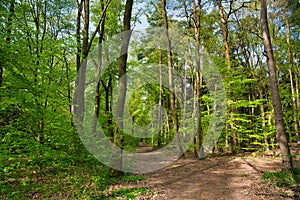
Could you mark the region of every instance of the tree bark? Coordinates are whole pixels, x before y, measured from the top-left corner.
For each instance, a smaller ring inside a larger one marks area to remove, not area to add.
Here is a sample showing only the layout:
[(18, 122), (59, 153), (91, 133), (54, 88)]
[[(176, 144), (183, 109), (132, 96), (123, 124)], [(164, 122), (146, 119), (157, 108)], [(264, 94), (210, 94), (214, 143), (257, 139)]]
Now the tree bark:
[(228, 38), (228, 20), (226, 14), (225, 16), (224, 8), (223, 8), (221, 0), (218, 0), (219, 13), (221, 21), (221, 27), (223, 39), (224, 48), (224, 54), (227, 62), (228, 68), (229, 71), (231, 68), (230, 52)]
[[(133, 0), (128, 0), (126, 1), (125, 10), (123, 23), (124, 31), (119, 61), (119, 73), (118, 71), (119, 76), (117, 105), (116, 106), (116, 115), (118, 121), (119, 121), (118, 125), (120, 126), (116, 129), (115, 139), (115, 143), (121, 147), (122, 147), (123, 139), (122, 133), (123, 127), (123, 123), (122, 119), (123, 117), (124, 109), (126, 94), (127, 87), (126, 72), (128, 53), (128, 49), (131, 35), (131, 18), (132, 14)], [(123, 152), (122, 148), (116, 148), (113, 153), (113, 166), (119, 169), (122, 169), (122, 152)], [(122, 174), (121, 170), (113, 170), (113, 176), (119, 176)]]
[(105, 30), (106, 10), (104, 10), (104, 4), (103, 0), (100, 0), (101, 7), (103, 18), (103, 20), (101, 24), (101, 27), (99, 31), (98, 53), (98, 57), (97, 76), (95, 93), (95, 112), (93, 124), (93, 134), (96, 134), (96, 130), (99, 116), (100, 110), (100, 101), (101, 97), (100, 93), (101, 77), (102, 59), (102, 48), (103, 50), (102, 44), (104, 37)]
[(275, 63), (273, 53), (270, 36), (267, 17), (267, 9), (266, 0), (261, 0), (261, 22), (264, 45), (267, 56), (267, 61), (269, 73), (269, 78), (272, 97), (272, 104), (274, 109), (275, 121), (276, 129), (277, 133), (276, 137), (279, 144), (282, 156), (283, 168), (284, 171), (289, 171), (292, 167), (292, 160), (286, 134), (285, 131), (283, 117), (282, 106), (280, 98), (276, 73)]
[[(231, 70), (231, 64), (230, 51), (228, 37), (228, 17), (230, 16), (226, 16), (222, 3), (222, 0), (218, 0), (217, 2), (219, 10), (219, 12), (221, 23), (221, 27), (223, 40), (224, 50), (224, 55), (226, 60), (228, 72), (229, 71)], [(235, 149), (237, 145), (237, 138), (235, 132), (234, 134), (233, 115), (233, 108), (229, 108), (229, 112), (230, 122), (229, 121), (230, 130), (233, 134), (232, 143), (232, 153), (235, 153)], [(228, 136), (228, 131), (226, 131), (226, 146), (227, 148), (229, 143), (228, 141), (229, 137)], [(232, 93), (231, 94), (230, 92), (229, 97), (232, 97)], [(227, 127), (229, 126), (227, 125), (226, 125)]]
[(159, 79), (160, 83), (159, 88), (159, 105), (158, 122), (158, 126), (159, 130), (158, 134), (157, 145), (158, 149), (162, 144), (162, 139), (163, 129), (161, 128), (162, 118), (163, 111), (162, 108), (163, 88), (163, 75), (162, 71), (163, 57), (163, 53), (161, 49), (159, 49)]
[[(264, 149), (267, 151), (269, 151), (269, 147), (268, 138), (266, 135), (266, 118), (264, 104), (262, 103), (260, 103), (260, 112), (262, 124), (262, 131), (264, 142)], [(258, 91), (259, 89), (260, 98), (263, 98), (263, 93), (262, 89), (259, 88)]]
[(75, 101), (76, 101), (74, 110), (75, 110), (77, 120), (80, 125), (83, 121), (84, 113), (84, 95), (85, 91), (86, 73), (86, 69), (88, 60), (88, 54), (89, 34), (89, 20), (90, 22), (89, 15), (89, 0), (83, 0), (84, 18), (83, 40), (82, 43), (82, 57), (83, 61), (80, 65), (79, 69), (77, 69), (78, 71), (77, 82), (76, 97)]
[[(87, 49), (86, 51), (88, 41), (89, 19), (89, 13), (85, 11), (89, 11), (90, 10), (86, 7), (90, 5), (89, 4), (88, 0), (81, 0), (78, 4), (77, 23), (76, 32), (77, 46), (76, 65), (77, 69), (76, 88), (74, 93), (73, 106), (74, 104), (73, 111), (73, 112), (76, 118), (76, 123), (80, 126), (83, 121), (84, 103), (85, 80), (86, 78), (86, 67), (87, 61), (83, 55), (83, 63), (81, 63), (82, 58), (82, 54), (87, 56)], [(83, 6), (84, 6), (85, 15), (84, 18), (84, 34), (83, 39), (84, 37), (82, 44), (81, 43), (81, 21)]]
[(196, 50), (196, 64), (195, 71), (196, 69), (195, 84), (195, 88), (194, 88), (196, 96), (195, 96), (197, 100), (196, 107), (197, 105), (197, 123), (198, 121), (197, 128), (197, 155), (199, 159), (203, 159), (204, 157), (204, 153), (203, 149), (201, 152), (203, 140), (202, 126), (201, 123), (201, 106), (200, 108), (201, 102), (201, 96), (202, 78), (200, 62), (200, 44), (199, 46), (200, 39), (200, 35), (201, 15), (201, 0), (196, 1), (192, 0), (193, 10), (193, 19), (194, 31), (194, 35), (196, 42), (195, 46)]
[[(290, 78), (291, 91), (292, 99), (293, 112), (294, 122), (294, 128), (295, 134), (297, 138), (297, 142), (300, 143), (299, 124), (298, 114), (297, 109), (297, 104), (296, 100), (293, 74), (294, 70), (293, 71), (294, 65), (294, 60), (292, 51), (292, 47), (290, 42), (290, 38), (291, 34), (290, 25), (288, 19), (287, 14), (285, 14), (285, 19), (287, 27), (286, 28), (286, 37), (288, 48), (288, 54), (289, 68), (290, 74), (289, 72)], [(296, 75), (297, 77), (297, 74)]]
[(8, 44), (9, 44), (11, 40), (12, 30), (12, 21), (15, 11), (15, 0), (12, 0), (10, 4), (9, 13), (9, 15), (7, 23), (7, 36), (6, 40)]
[(162, 16), (164, 20), (164, 31), (166, 42), (168, 61), (168, 65), (169, 83), (170, 97), (172, 114), (173, 118), (173, 121), (174, 135), (176, 139), (178, 154), (180, 158), (184, 153), (181, 146), (180, 138), (178, 134), (179, 127), (178, 126), (178, 117), (176, 107), (176, 99), (174, 87), (172, 69), (173, 71), (173, 63), (171, 47), (171, 43), (169, 35), (169, 30), (168, 18), (166, 8), (166, 0), (161, 0), (162, 10)]
[(81, 21), (83, 6), (83, 0), (81, 0), (77, 5), (77, 14), (76, 31), (76, 36), (77, 48), (76, 61), (76, 65), (77, 71), (78, 73), (80, 68), (81, 62), (82, 47), (81, 42)]
[[(299, 92), (299, 72), (296, 68), (295, 72), (296, 70), (295, 77), (295, 88), (296, 94), (295, 92), (296, 100), (296, 109), (298, 124), (300, 127), (300, 101), (299, 97), (300, 99)], [(298, 131), (298, 140), (297, 142), (300, 146), (300, 134)], [(294, 64), (297, 65), (297, 61), (298, 60), (294, 59)]]
[[(66, 56), (64, 56), (64, 60), (66, 68), (66, 77), (68, 82), (67, 93), (68, 100), (69, 106), (69, 112), (71, 116), (72, 114), (72, 97), (71, 95), (72, 91), (71, 87), (72, 89), (71, 85), (70, 72), (71, 71), (70, 68), (69, 63)], [(73, 122), (71, 119), (71, 123), (73, 126)]]

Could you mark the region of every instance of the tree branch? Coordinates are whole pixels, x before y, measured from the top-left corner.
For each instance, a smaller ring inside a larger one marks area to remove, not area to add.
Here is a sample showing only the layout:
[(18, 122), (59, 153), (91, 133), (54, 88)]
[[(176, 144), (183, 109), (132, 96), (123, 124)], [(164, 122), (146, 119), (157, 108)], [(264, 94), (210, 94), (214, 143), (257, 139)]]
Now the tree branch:
[(104, 19), (106, 15), (106, 11), (109, 6), (111, 2), (111, 0), (108, 0), (108, 1), (105, 7), (104, 8), (99, 21), (97, 25), (96, 29), (93, 34), (88, 45), (87, 53), (88, 52), (89, 52), (91, 48), (93, 41), (100, 28), (100, 26)]
[(250, 2), (252, 1), (243, 2), (241, 6), (235, 9), (233, 9), (232, 5), (233, 7), (233, 1), (231, 0), (230, 3), (230, 9), (228, 14), (227, 17), (229, 20), (230, 15), (238, 11), (242, 8), (247, 8), (246, 4), (252, 3)]

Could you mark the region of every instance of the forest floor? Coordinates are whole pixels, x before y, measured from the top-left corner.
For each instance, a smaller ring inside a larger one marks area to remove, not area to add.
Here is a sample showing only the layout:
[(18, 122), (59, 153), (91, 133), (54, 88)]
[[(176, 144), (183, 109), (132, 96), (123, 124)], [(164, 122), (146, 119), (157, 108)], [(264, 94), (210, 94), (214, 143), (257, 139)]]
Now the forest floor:
[[(273, 172), (278, 171), (281, 167), (281, 161), (280, 157), (274, 157), (271, 155), (258, 155), (249, 154), (238, 156), (218, 155), (214, 157), (209, 156), (203, 160), (201, 160), (186, 156), (178, 160), (171, 165), (165, 168), (145, 175), (146, 179), (132, 187), (145, 187), (151, 191), (151, 194), (142, 195), (135, 199), (141, 200), (145, 199), (188, 200), (194, 199), (201, 200), (241, 200), (260, 200), (299, 199), (293, 190), (280, 188), (262, 179), (264, 172)], [(299, 150), (294, 154), (298, 156), (294, 160), (294, 167), (300, 168), (300, 156)]]

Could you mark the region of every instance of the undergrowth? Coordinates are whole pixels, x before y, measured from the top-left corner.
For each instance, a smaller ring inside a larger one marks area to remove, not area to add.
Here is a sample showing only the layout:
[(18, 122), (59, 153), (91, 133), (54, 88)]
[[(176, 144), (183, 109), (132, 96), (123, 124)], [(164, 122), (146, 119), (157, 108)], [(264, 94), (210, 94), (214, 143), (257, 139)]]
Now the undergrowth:
[(277, 171), (275, 172), (267, 172), (263, 174), (263, 179), (267, 181), (272, 185), (275, 185), (280, 188), (280, 191), (283, 196), (291, 196), (295, 198), (299, 198), (300, 196), (300, 168), (295, 168), (288, 172)]
[(40, 155), (13, 155), (1, 156), (0, 161), (0, 199), (108, 199), (119, 198), (132, 199), (138, 195), (144, 194), (149, 192), (147, 189), (138, 187), (134, 188), (112, 191), (105, 197), (104, 192), (110, 185), (132, 183), (137, 182), (143, 179), (143, 177), (129, 174), (124, 174), (123, 176), (116, 178), (110, 176), (111, 170), (99, 162), (91, 156), (79, 157), (59, 153), (54, 150), (50, 155), (48, 150), (48, 154)]

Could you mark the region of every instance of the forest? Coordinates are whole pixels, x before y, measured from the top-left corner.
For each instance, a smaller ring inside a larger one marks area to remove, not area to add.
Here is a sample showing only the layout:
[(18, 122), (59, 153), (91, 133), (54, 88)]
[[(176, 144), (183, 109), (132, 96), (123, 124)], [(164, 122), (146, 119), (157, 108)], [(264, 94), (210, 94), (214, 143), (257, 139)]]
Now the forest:
[(300, 199), (300, 1), (296, 0), (227, 0), (14, 0), (0, 0), (0, 151), (0, 199), (252, 199)]

